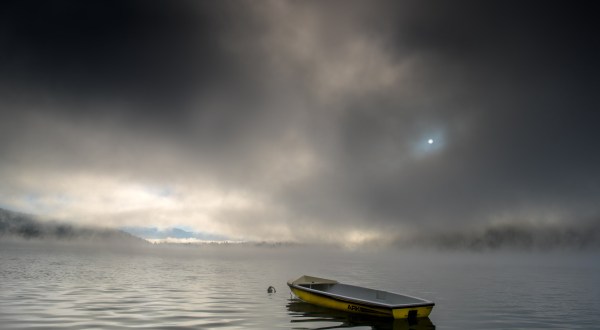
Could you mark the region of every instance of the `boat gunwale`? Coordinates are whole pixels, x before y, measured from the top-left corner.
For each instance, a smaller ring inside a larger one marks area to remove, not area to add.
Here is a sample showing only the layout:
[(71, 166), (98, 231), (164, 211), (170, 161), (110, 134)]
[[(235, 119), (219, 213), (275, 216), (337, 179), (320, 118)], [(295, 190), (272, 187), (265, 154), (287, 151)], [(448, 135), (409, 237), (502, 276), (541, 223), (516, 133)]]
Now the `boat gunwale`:
[[(376, 290), (374, 291), (380, 291), (396, 295), (403, 296), (415, 299), (422, 301), (421, 303), (409, 304), (388, 304), (371, 300), (367, 300), (351, 297), (314, 289), (307, 287), (299, 285), (293, 284), (292, 281), (288, 281), (287, 283), (289, 287), (308, 292), (321, 296), (347, 302), (361, 304), (368, 306), (373, 306), (392, 309), (433, 306), (435, 305), (435, 303), (424, 299), (412, 296), (401, 294), (396, 293), (388, 291)], [(359, 288), (373, 290), (373, 289), (357, 286), (340, 283), (336, 283), (342, 285)]]

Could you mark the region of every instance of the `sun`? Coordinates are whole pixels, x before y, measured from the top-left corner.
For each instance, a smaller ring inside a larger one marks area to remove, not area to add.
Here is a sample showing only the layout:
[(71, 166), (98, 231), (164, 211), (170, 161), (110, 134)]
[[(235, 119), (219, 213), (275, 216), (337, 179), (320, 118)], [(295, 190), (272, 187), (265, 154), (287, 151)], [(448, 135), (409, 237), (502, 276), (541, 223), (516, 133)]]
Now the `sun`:
[(429, 139), (428, 142), (428, 144), (433, 144), (434, 140), (433, 139)]

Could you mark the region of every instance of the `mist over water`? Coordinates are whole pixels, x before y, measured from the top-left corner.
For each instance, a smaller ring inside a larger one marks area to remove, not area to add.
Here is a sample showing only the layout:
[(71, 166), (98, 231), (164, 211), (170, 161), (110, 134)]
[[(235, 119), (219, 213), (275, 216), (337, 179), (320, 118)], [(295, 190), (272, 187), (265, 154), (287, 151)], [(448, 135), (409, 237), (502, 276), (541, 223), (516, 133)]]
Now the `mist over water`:
[[(441, 252), (409, 250), (379, 250), (359, 251), (289, 246), (154, 246), (133, 250), (107, 250), (77, 245), (0, 241), (0, 327), (4, 329), (26, 328), (97, 329), (117, 328), (176, 329), (234, 328), (245, 329), (308, 329), (346, 327), (365, 329), (430, 329), (434, 326), (443, 329), (500, 329), (513, 328), (542, 329), (555, 328), (588, 329), (599, 327), (600, 285), (596, 275), (600, 267), (595, 261), (599, 255), (591, 253), (556, 252), (550, 253), (493, 253)], [(333, 278), (343, 282), (418, 296), (436, 302), (431, 318), (414, 325), (401, 321), (367, 319), (311, 306), (292, 298), (285, 282), (304, 274)], [(277, 289), (276, 294), (268, 294), (266, 288), (271, 285)]]

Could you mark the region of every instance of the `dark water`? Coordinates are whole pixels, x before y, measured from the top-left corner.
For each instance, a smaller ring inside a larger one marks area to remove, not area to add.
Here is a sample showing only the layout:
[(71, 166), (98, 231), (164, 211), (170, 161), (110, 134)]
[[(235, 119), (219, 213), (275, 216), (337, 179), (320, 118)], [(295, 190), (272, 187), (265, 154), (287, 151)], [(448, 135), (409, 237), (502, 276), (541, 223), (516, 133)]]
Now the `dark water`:
[[(108, 251), (85, 247), (0, 242), (0, 329), (107, 329), (130, 328), (153, 329), (208, 329), (212, 328), (265, 329), (324, 329), (348, 327), (359, 329), (574, 329), (600, 329), (600, 265), (598, 255), (578, 253), (525, 254), (521, 253), (443, 253), (408, 251), (366, 252), (280, 247), (149, 248), (145, 251)], [(285, 281), (303, 274), (334, 278), (345, 282), (408, 294), (432, 300), (436, 303), (430, 318), (411, 325), (407, 322), (366, 318), (314, 307), (291, 298)], [(274, 295), (265, 291), (270, 284), (278, 290)]]

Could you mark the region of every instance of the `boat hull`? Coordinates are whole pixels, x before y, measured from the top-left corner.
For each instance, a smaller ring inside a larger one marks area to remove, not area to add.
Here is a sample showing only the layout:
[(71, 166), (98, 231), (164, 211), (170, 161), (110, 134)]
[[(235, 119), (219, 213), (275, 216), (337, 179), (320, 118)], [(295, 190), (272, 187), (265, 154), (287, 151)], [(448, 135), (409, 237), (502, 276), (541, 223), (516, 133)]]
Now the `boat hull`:
[(300, 299), (308, 303), (324, 307), (352, 313), (359, 314), (382, 317), (386, 317), (398, 319), (415, 318), (428, 317), (432, 310), (433, 305), (419, 306), (410, 306), (394, 308), (388, 308), (367, 304), (349, 299), (343, 299), (312, 291), (305, 290), (301, 287), (289, 285), (292, 292)]

